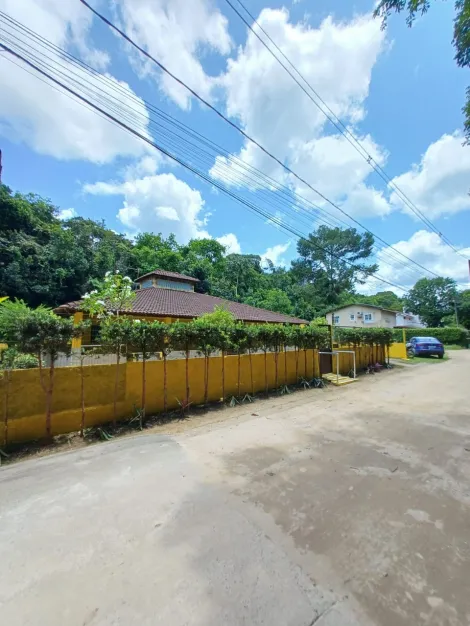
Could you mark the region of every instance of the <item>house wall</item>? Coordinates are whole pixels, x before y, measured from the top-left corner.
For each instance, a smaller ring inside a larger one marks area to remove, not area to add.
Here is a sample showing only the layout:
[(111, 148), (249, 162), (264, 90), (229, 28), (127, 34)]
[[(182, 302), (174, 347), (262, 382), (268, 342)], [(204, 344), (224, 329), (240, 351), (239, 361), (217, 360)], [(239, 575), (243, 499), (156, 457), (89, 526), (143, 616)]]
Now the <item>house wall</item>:
[(400, 327), (415, 328), (425, 328), (426, 326), (420, 319), (418, 315), (414, 315), (409, 313), (397, 313), (396, 320), (396, 325)]
[(194, 291), (194, 284), (180, 280), (157, 277), (149, 277), (138, 282), (140, 286), (140, 288), (157, 287), (180, 290), (185, 291)]
[[(328, 313), (326, 316), (328, 324), (345, 327), (359, 328), (378, 327), (393, 328), (396, 324), (396, 314), (364, 305), (353, 304), (339, 309), (333, 313)], [(372, 321), (366, 321), (367, 315), (372, 315)], [(333, 324), (333, 316), (339, 317), (339, 321), (335, 320)], [(362, 317), (358, 316), (358, 312), (364, 313)], [(354, 319), (350, 318), (354, 315)]]

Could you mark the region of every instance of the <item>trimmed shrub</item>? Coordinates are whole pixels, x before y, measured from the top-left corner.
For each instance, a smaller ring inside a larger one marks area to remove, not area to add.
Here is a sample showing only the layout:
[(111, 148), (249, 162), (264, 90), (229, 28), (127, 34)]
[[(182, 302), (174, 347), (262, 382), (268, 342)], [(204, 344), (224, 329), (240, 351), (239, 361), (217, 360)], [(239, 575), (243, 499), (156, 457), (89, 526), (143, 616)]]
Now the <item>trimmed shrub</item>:
[[(408, 341), (413, 337), (434, 337), (444, 344), (453, 344), (460, 345), (464, 347), (468, 347), (470, 340), (470, 334), (468, 330), (458, 327), (444, 327), (440, 328), (435, 328), (405, 329), (406, 339)], [(394, 329), (394, 340), (398, 342), (402, 342), (402, 329)]]

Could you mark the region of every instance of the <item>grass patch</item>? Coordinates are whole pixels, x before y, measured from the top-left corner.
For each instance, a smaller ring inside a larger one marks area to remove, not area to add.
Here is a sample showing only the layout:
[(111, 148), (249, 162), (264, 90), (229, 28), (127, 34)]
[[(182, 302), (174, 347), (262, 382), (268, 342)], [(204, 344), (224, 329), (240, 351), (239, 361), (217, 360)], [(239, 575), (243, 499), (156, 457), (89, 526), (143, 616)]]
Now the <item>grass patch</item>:
[(422, 357), (410, 357), (408, 362), (412, 364), (425, 363), (429, 364), (430, 363), (442, 363), (449, 360), (449, 356), (445, 353), (443, 359), (439, 359), (439, 358), (434, 356)]
[(468, 349), (458, 344), (452, 344), (448, 345), (444, 344), (445, 350), (461, 350)]

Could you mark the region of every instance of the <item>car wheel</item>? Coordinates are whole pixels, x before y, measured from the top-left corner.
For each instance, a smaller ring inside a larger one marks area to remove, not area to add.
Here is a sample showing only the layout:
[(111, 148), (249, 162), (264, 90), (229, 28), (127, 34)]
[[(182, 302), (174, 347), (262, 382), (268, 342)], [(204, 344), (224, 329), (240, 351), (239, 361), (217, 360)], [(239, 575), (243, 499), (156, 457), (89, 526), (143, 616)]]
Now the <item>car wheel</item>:
[(443, 359), (444, 354), (443, 356), (443, 354), (439, 354), (438, 357), (439, 359)]
[(410, 348), (407, 350), (407, 354), (408, 358), (414, 358), (415, 354), (415, 353), (413, 348)]

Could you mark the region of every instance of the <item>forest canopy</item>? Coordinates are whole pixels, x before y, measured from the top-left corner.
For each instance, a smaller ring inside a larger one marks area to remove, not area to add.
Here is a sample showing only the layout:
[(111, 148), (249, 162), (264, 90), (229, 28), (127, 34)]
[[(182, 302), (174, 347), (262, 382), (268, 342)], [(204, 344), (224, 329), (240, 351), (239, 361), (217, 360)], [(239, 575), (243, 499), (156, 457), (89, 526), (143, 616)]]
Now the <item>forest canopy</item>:
[[(185, 244), (179, 243), (173, 234), (167, 237), (153, 233), (141, 233), (133, 240), (106, 227), (104, 222), (78, 217), (65, 220), (59, 219), (59, 210), (49, 201), (33, 194), (15, 193), (5, 185), (0, 185), (0, 295), (24, 300), (28, 305), (35, 307), (41, 304), (53, 307), (79, 298), (99, 284), (107, 271), (117, 271), (134, 279), (157, 268), (186, 274), (199, 279), (198, 291), (309, 320), (323, 315), (328, 309), (355, 302), (368, 303), (399, 311), (406, 302), (390, 290), (367, 296), (357, 293), (356, 288), (378, 269), (371, 259), (374, 240), (370, 233), (359, 233), (355, 228), (341, 229), (322, 226), (297, 243), (297, 255), (289, 268), (277, 267), (270, 262), (263, 264), (261, 256), (252, 254), (228, 254), (224, 246), (214, 239), (194, 239)], [(446, 296), (439, 300), (439, 311), (429, 311), (429, 300), (436, 296), (433, 282), (425, 289), (411, 290), (411, 301), (417, 314), (421, 308), (436, 323), (442, 323), (453, 311), (453, 295), (456, 291), (454, 282), (446, 279)]]

